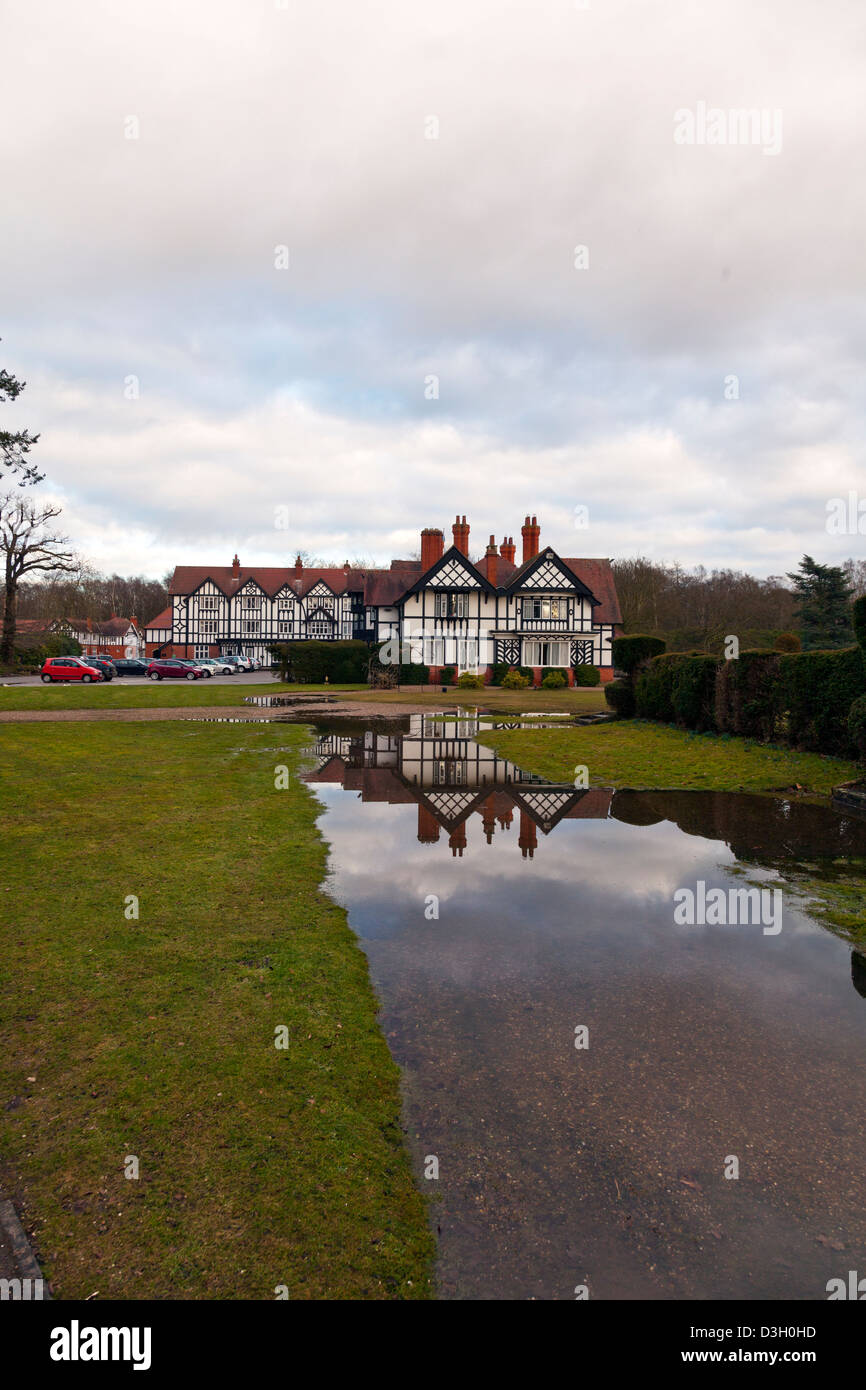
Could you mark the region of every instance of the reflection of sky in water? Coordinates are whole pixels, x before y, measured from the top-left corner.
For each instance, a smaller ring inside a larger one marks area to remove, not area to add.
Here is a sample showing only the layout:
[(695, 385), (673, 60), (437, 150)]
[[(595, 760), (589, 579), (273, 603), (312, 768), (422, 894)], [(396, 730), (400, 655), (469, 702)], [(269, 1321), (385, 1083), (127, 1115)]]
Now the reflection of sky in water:
[[(470, 929), (474, 943), (486, 940), (504, 972), (532, 971), (533, 963), (579, 952), (581, 976), (606, 970), (614, 957), (619, 970), (645, 973), (760, 972), (762, 993), (796, 991), (798, 978), (807, 993), (841, 982), (841, 1004), (858, 1013), (858, 1001), (849, 984), (848, 949), (785, 899), (782, 933), (765, 937), (759, 925), (680, 927), (673, 923), (673, 891), (703, 879), (709, 886), (742, 888), (750, 879), (771, 884), (775, 875), (750, 868), (748, 878), (725, 872), (738, 861), (726, 844), (686, 834), (669, 822), (641, 828), (611, 820), (561, 821), (548, 836), (539, 835), (534, 859), (522, 859), (516, 845), (517, 823), (486, 842), (479, 816), (469, 817), (465, 857), (452, 858), (444, 839), (434, 846), (417, 843), (415, 807), (367, 803), (335, 786), (318, 785), (315, 792), (328, 808), (323, 828), (331, 847), (329, 890), (349, 909), (352, 926), (367, 943), (400, 934), (422, 946), (426, 935)], [(425, 920), (424, 905), (427, 894), (439, 896), (439, 921)]]
[[(777, 881), (772, 864), (787, 857), (771, 824), (771, 803), (686, 793), (615, 801), (615, 814), (560, 820), (547, 835), (538, 830), (532, 859), (520, 853), (518, 813), (487, 842), (480, 814), (469, 815), (462, 858), (452, 856), (445, 826), (437, 843), (421, 843), (417, 792), (375, 764), (369, 777), (358, 759), (355, 772), (369, 799), (339, 785), (331, 762), (328, 781), (312, 785), (326, 808), (320, 824), (330, 846), (330, 890), (345, 906), (368, 956), (388, 1041), (403, 1074), (405, 1123), (418, 1172), (428, 1152), (441, 1158), (436, 1207), (439, 1291), (447, 1298), (570, 1298), (574, 1283), (587, 1277), (594, 1298), (825, 1298), (825, 1281), (866, 1260), (866, 1215), (863, 1211), (866, 1002), (851, 986), (851, 949), (785, 901), (783, 931), (770, 937), (755, 925), (681, 927), (673, 922), (673, 891), (701, 880), (724, 889)], [(800, 852), (814, 831), (828, 852), (841, 821), (799, 807), (778, 819)], [(740, 1155), (742, 1180), (727, 1183), (721, 1175), (726, 1154)], [(763, 867), (743, 866), (725, 842), (735, 837)], [(590, 1049), (576, 1052), (572, 1034), (577, 1023), (590, 1027)], [(439, 896), (439, 920), (425, 919), (425, 898)], [(841, 1241), (841, 1254), (817, 1237)]]

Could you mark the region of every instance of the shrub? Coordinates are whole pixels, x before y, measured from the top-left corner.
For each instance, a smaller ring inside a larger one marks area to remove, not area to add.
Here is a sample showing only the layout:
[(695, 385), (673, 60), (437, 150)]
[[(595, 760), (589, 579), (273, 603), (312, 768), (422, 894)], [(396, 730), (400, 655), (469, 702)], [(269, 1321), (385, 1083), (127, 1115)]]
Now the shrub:
[(612, 643), (612, 658), (614, 666), (629, 675), (633, 674), (642, 663), (665, 652), (666, 646), (664, 640), (647, 634), (616, 637)]
[(790, 632), (781, 632), (775, 639), (774, 647), (777, 652), (784, 652), (789, 653), (800, 652), (802, 648), (801, 639), (796, 633)]
[(597, 686), (600, 682), (600, 672), (598, 668), (592, 665), (586, 664), (579, 664), (574, 667), (574, 686), (589, 687)]
[(452, 667), (442, 667), (440, 674), (441, 685), (454, 685), (456, 677), (456, 668)]
[(848, 717), (848, 733), (852, 744), (857, 748), (860, 759), (866, 762), (866, 694), (857, 697), (852, 703)]
[(501, 684), (504, 689), (525, 689), (529, 684), (529, 680), (523, 672), (517, 669), (511, 669), (502, 679)]
[(459, 675), (457, 682), (457, 687), (464, 689), (484, 689), (484, 681), (482, 675), (464, 672)]
[(551, 670), (543, 676), (541, 684), (543, 689), (557, 689), (565, 687), (568, 683), (567, 678), (561, 670)]
[(866, 595), (856, 598), (852, 606), (852, 623), (857, 641), (861, 649), (866, 653)]
[(398, 678), (400, 685), (425, 685), (429, 683), (430, 675), (430, 670), (428, 666), (418, 663), (400, 665)]
[(496, 685), (501, 685), (510, 668), (507, 663), (494, 663), (491, 668), (491, 684)]
[(607, 704), (620, 718), (632, 718), (635, 713), (635, 693), (633, 681), (625, 680), (617, 680), (607, 684), (604, 691)]

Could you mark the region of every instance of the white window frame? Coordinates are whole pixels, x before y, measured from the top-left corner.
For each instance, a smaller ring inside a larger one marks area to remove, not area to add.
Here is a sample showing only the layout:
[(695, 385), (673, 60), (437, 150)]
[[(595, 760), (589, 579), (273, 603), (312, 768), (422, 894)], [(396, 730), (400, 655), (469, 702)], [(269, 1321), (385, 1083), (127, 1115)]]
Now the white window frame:
[[(528, 667), (542, 667), (566, 669), (570, 667), (570, 642), (556, 639), (524, 639), (522, 664)], [(557, 659), (553, 659), (555, 648)]]
[(442, 667), (445, 663), (445, 643), (443, 637), (425, 637), (423, 647), (423, 663), (429, 667)]
[(199, 643), (194, 645), (194, 658), (199, 659), (210, 656), (209, 648), (209, 644), (203, 644)]
[(479, 642), (477, 638), (461, 638), (456, 639), (456, 661), (458, 673), (467, 672), (477, 675), (479, 668)]

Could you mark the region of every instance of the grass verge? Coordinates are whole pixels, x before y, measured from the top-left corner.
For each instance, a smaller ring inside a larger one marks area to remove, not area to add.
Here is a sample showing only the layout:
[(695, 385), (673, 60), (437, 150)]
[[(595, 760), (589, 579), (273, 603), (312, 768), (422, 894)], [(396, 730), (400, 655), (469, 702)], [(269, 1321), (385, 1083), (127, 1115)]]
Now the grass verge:
[(846, 760), (751, 743), (738, 738), (695, 734), (651, 722), (624, 720), (603, 724), (560, 729), (484, 732), (477, 739), (521, 767), (557, 782), (572, 782), (577, 766), (587, 766), (590, 784), (641, 789), (670, 788), (734, 791), (771, 792), (798, 786), (806, 792), (828, 795), (834, 786), (857, 775), (857, 766)]
[[(5, 736), (4, 821), (0, 853), (0, 891), (5, 908), (0, 963), (0, 1030), (4, 1061), (0, 1083), (0, 1186), (17, 1204), (57, 1296), (68, 1298), (272, 1298), (279, 1284), (294, 1298), (415, 1298), (429, 1296), (432, 1240), (400, 1127), (399, 1077), (379, 1027), (365, 959), (341, 909), (321, 891), (327, 851), (314, 823), (319, 810), (308, 788), (292, 778), (284, 791), (275, 789), (275, 766), (295, 767), (308, 736), (303, 727), (80, 724), (18, 725)], [(129, 894), (139, 898), (138, 921), (125, 916)], [(288, 1050), (275, 1048), (275, 1028), (287, 1028)], [(138, 1180), (123, 1175), (132, 1155), (141, 1166)]]
[(87, 685), (80, 684), (27, 686), (0, 688), (0, 711), (36, 710), (166, 708), (221, 706), (240, 706), (247, 695), (283, 695), (314, 692), (329, 693), (351, 691), (368, 687), (318, 685), (288, 685), (265, 677), (261, 682), (217, 685), (207, 680), (157, 683), (144, 679), (115, 680), (110, 683)]

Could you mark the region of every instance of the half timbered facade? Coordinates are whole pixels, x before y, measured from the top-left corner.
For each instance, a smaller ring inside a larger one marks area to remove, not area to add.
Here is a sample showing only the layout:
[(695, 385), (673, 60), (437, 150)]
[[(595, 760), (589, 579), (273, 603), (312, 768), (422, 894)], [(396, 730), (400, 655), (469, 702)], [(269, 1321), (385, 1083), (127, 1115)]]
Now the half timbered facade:
[(562, 670), (569, 680), (576, 665), (596, 665), (605, 681), (612, 677), (611, 641), (622, 625), (610, 561), (603, 559), (562, 558), (551, 548), (540, 549), (538, 521), (527, 516), (523, 529), (523, 560), (517, 566), (513, 539), (505, 538), (498, 550), (492, 536), (483, 557), (472, 561), (469, 552), (469, 525), (458, 516), (453, 526), (453, 544), (445, 550), (443, 532), (434, 528), (421, 532), (421, 560), (394, 560), (388, 569), (308, 568), (298, 558), (293, 568), (242, 567), (236, 555), (231, 567), (177, 567), (170, 583), (171, 606), (146, 628), (147, 652), (195, 657), (248, 653), (269, 662), (271, 645), (298, 640), (363, 640), (372, 644), (388, 641), (387, 660), (428, 665), (434, 682), (443, 667), (486, 674), (494, 664)]

